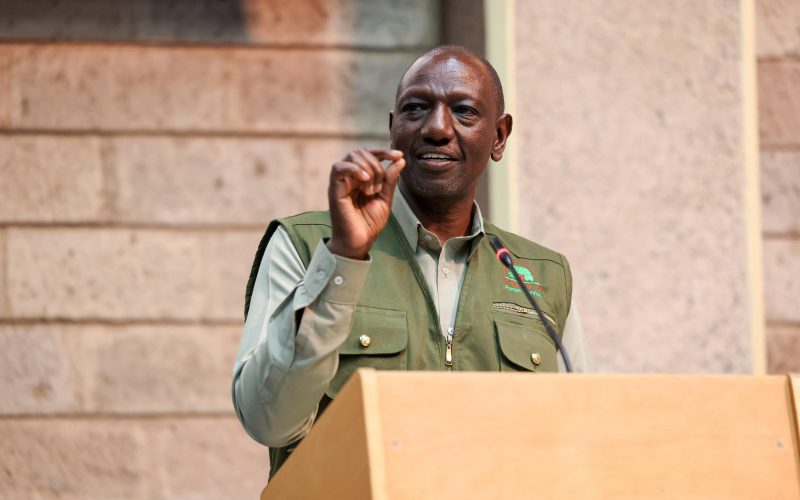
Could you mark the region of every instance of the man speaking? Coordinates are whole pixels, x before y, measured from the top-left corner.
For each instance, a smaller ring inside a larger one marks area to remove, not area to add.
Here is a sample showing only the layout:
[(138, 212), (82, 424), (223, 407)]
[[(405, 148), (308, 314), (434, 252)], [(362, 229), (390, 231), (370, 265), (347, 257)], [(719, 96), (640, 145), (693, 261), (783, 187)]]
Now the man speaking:
[(271, 222), (259, 247), (247, 287), (244, 330), (234, 367), (232, 393), (236, 413), (250, 437), (270, 448), (272, 476), (357, 367), (397, 370), (559, 371), (556, 348), (539, 316), (530, 307), (521, 288), (497, 259), (488, 239), (499, 236), (510, 252), (525, 288), (537, 298), (545, 319), (560, 337), (576, 371), (593, 370), (576, 310), (571, 307), (572, 283), (568, 261), (560, 254), (484, 222), (474, 196), (480, 177), (491, 159), (499, 162), (512, 129), (512, 116), (505, 114), (501, 81), (490, 63), (461, 47), (443, 46), (423, 54), (407, 69), (398, 86), (394, 108), (389, 117), (391, 149), (368, 148), (352, 151), (331, 167), (327, 212), (311, 212)]

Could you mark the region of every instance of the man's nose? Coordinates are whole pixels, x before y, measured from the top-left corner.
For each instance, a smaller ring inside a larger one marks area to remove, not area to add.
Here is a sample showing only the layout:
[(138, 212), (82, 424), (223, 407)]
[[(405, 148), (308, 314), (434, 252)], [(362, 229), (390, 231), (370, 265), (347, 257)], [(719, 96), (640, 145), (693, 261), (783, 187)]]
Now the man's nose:
[(423, 139), (434, 144), (447, 144), (453, 137), (452, 117), (447, 106), (440, 104), (435, 106), (430, 112), (427, 117), (421, 132)]

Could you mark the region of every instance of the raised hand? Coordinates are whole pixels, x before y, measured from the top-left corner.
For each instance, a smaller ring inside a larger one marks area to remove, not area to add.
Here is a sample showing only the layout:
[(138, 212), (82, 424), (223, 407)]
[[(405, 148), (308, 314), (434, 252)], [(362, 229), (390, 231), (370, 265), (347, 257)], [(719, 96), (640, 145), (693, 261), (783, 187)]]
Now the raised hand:
[[(349, 152), (341, 161), (335, 163), (332, 167), (328, 192), (329, 206), (332, 223), (332, 235), (327, 244), (330, 251), (335, 254), (354, 259), (366, 259), (369, 251), (389, 218), (395, 189), (400, 173), (406, 164), (401, 151), (382, 148), (363, 148)], [(382, 159), (390, 162), (389, 166), (384, 170), (381, 164)]]

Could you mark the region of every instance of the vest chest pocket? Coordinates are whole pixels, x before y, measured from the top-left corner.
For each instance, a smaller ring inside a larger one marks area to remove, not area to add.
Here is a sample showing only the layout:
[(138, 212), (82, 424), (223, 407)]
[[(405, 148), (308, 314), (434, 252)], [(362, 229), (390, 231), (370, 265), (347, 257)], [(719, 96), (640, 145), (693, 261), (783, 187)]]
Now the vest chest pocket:
[(558, 372), (557, 353), (555, 345), (549, 337), (545, 329), (537, 319), (521, 317), (517, 318), (508, 314), (500, 314), (494, 313), (493, 321), (500, 353), (500, 371), (535, 371)]
[(384, 370), (398, 370), (405, 369), (407, 365), (408, 330), (405, 311), (401, 311), (361, 306), (356, 306), (350, 333), (345, 341), (339, 349), (339, 368), (325, 393), (333, 399), (355, 370), (362, 367), (368, 367)]

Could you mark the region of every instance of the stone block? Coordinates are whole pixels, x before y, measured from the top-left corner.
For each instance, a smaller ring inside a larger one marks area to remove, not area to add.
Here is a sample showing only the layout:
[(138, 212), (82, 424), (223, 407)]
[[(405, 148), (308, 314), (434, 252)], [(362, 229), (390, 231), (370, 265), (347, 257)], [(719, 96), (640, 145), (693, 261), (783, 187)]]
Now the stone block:
[(795, 0), (756, 0), (756, 15), (757, 53), (759, 57), (777, 57), (796, 56), (800, 55), (800, 3)]
[(257, 498), (268, 481), (268, 449), (250, 440), (235, 417), (206, 419), (185, 419), (170, 421), (153, 425), (153, 432), (148, 434), (151, 455), (152, 477), (159, 477), (161, 484), (158, 497), (166, 499), (192, 499)]
[(85, 137), (29, 136), (11, 135), (0, 137), (0, 176), (4, 180), (0, 185), (0, 222), (63, 222), (92, 221), (100, 219), (104, 202), (104, 189), (98, 139)]
[(92, 498), (117, 499), (138, 499), (155, 498), (151, 493), (151, 482), (158, 480), (148, 475), (148, 461), (145, 437), (139, 426), (115, 421), (91, 420), (5, 420), (0, 420), (0, 493), (3, 498), (14, 499), (28, 498), (81, 500)]
[[(233, 414), (230, 392), (231, 372), (241, 331), (239, 327), (157, 326), (129, 326), (125, 327), (93, 327), (80, 333), (81, 349), (71, 352), (83, 375), (87, 401), (86, 410), (92, 412), (128, 414), (217, 412)], [(66, 334), (78, 334), (67, 330)]]
[(100, 229), (20, 229), (8, 229), (7, 257), (9, 265), (7, 278), (9, 298), (8, 316), (19, 318), (103, 319), (114, 320), (241, 320), (243, 295), (253, 256), (263, 231), (226, 231), (212, 232)]
[(84, 407), (85, 401), (80, 370), (83, 360), (74, 355), (74, 346), (70, 343), (75, 339), (63, 336), (63, 328), (51, 325), (25, 326), (0, 325), (0, 414), (6, 415), (25, 414), (64, 413), (80, 411)]
[(204, 293), (204, 267), (201, 238), (196, 234), (181, 232), (120, 230), (110, 229), (66, 229), (10, 229), (7, 233), (9, 315), (19, 318), (120, 319), (177, 319), (188, 320), (203, 317)]
[(203, 243), (205, 266), (204, 301), (202, 317), (220, 320), (244, 320), (244, 296), (247, 281), (257, 248), (266, 226), (258, 231), (227, 232), (222, 234), (204, 234)]
[(140, 414), (209, 412), (232, 413), (230, 392), (231, 372), (242, 328), (219, 326), (132, 326), (51, 324), (39, 325), (0, 326), (0, 415), (36, 415), (66, 413)]
[(268, 468), (267, 449), (253, 442), (244, 432), (235, 417), (194, 418), (186, 416), (181, 418), (155, 419), (50, 419), (0, 420), (0, 497), (9, 499), (26, 498), (80, 500), (100, 498), (109, 500), (184, 499), (256, 498), (267, 481)]
[(156, 130), (161, 129), (219, 129), (228, 126), (223, 116), (230, 89), (227, 50), (202, 50), (106, 45), (13, 45), (0, 46), (0, 53), (11, 52), (13, 57), (10, 73), (12, 92), (10, 126), (15, 128)]
[(388, 142), (374, 139), (350, 140), (335, 139), (159, 138), (123, 137), (109, 140), (106, 154), (113, 188), (113, 218), (122, 222), (178, 224), (245, 224), (263, 228), (273, 218), (327, 207), (327, 189), (330, 167), (349, 151), (357, 147), (387, 146)]
[(212, 0), (130, 0), (123, 3), (109, 2), (48, 2), (44, 0), (30, 0), (25, 2), (0, 4), (0, 38), (16, 40), (25, 39), (70, 40), (138, 40), (200, 42), (247, 42), (246, 24), (243, 11), (242, 2), (227, 0), (218, 1)]
[(27, 39), (31, 38), (95, 40), (145, 40), (217, 43), (234, 42), (238, 44), (303, 45), (374, 47), (421, 46), (434, 44), (438, 39), (438, 3), (425, 0), (397, 2), (389, 0), (335, 0), (323, 2), (300, 0), (286, 2), (271, 0), (249, 0), (244, 2), (229, 0), (130, 0), (124, 3), (106, 2), (49, 2), (45, 0), (29, 0), (25, 2), (0, 3), (0, 39)]
[(416, 54), (411, 52), (368, 53), (361, 52), (287, 50), (278, 52), (244, 51), (236, 52), (233, 58), (238, 87), (234, 88), (229, 111), (234, 128), (264, 131), (321, 132), (340, 135), (357, 133), (372, 134), (385, 134), (388, 127), (388, 111), (392, 109), (397, 84), (405, 69), (413, 60)]
[(521, 234), (566, 254), (572, 265), (575, 297), (599, 371), (696, 373), (701, 372), (748, 373), (751, 369), (744, 224), (738, 3), (725, 0), (637, 2), (593, 0), (577, 2), (516, 2), (517, 103), (515, 127), (510, 139), (519, 150), (518, 193)]
[(388, 110), (392, 107), (397, 81), (416, 54), (411, 52), (370, 52), (327, 50), (289, 50), (249, 49), (59, 45), (11, 45), (0, 46), (0, 59), (11, 54), (13, 61), (9, 73), (11, 92), (9, 126), (22, 129), (35, 128), (57, 129), (235, 131), (245, 132), (320, 133), (343, 135), (385, 133)]
[(126, 222), (180, 224), (247, 224), (264, 225), (273, 218), (307, 210), (308, 193), (307, 184), (309, 178), (303, 168), (303, 141), (279, 139), (154, 138), (127, 137), (110, 139), (108, 158), (116, 187), (114, 212), (115, 219)]
[(777, 152), (763, 151), (761, 155), (761, 179), (762, 195), (763, 229), (766, 233), (800, 234), (800, 152), (795, 151)]
[(760, 136), (762, 145), (800, 145), (800, 94), (797, 90), (800, 86), (800, 62), (794, 61), (780, 61), (778, 62), (761, 62), (758, 66), (759, 106), (759, 120)]
[(791, 322), (800, 322), (800, 282), (797, 278), (800, 274), (800, 239), (771, 239), (764, 240), (765, 304), (766, 317), (768, 321)]
[(796, 373), (800, 372), (800, 326), (768, 326), (766, 338), (767, 343), (768, 367), (768, 372), (776, 374), (789, 373)]

